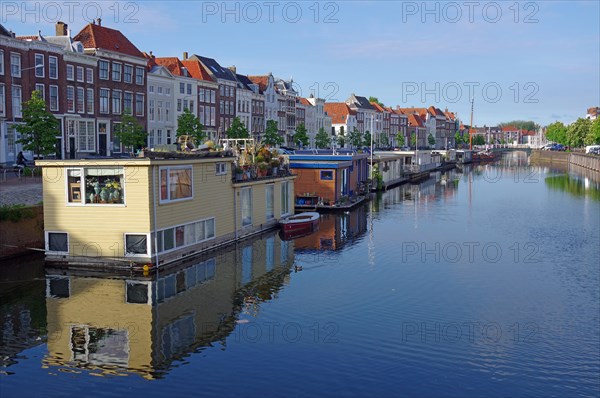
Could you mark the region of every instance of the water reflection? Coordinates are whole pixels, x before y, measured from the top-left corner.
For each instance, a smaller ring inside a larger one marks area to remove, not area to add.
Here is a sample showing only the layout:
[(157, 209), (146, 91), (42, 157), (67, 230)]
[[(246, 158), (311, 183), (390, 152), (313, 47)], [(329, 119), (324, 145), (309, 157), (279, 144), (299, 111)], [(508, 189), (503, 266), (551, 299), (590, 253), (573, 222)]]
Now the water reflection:
[(567, 192), (575, 196), (584, 197), (589, 197), (600, 202), (600, 184), (587, 177), (577, 177), (567, 174), (564, 175), (552, 176), (545, 178), (545, 182), (548, 187), (552, 189)]
[(226, 347), (225, 340), (242, 318), (247, 319), (258, 315), (262, 303), (272, 299), (288, 281), (290, 269), (294, 259), (294, 243), (283, 241), (273, 232), (258, 239), (243, 242), (234, 250), (201, 258), (149, 276), (105, 275), (57, 269), (47, 269), (46, 284), (46, 299), (48, 334), (48, 356), (43, 360), (44, 366), (72, 369), (85, 369), (97, 375), (112, 375), (133, 372), (149, 379), (160, 378), (172, 365), (173, 361), (180, 360), (193, 352), (214, 344)]

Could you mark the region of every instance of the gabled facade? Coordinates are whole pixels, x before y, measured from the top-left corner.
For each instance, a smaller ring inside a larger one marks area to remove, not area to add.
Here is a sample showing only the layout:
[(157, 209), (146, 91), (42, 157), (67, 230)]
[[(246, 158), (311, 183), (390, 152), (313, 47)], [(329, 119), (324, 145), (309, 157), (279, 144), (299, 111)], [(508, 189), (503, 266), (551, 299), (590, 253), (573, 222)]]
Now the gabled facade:
[(198, 98), (197, 99), (198, 107), (197, 111), (199, 120), (203, 127), (208, 139), (213, 140), (217, 140), (218, 112), (218, 103), (217, 99), (219, 90), (219, 86), (207, 72), (199, 61), (195, 60), (182, 60), (181, 62), (188, 72), (195, 80), (197, 87)]
[(236, 74), (236, 77), (241, 84), (249, 90), (249, 102), (248, 106), (249, 120), (249, 131), (252, 137), (258, 142), (260, 142), (263, 136), (266, 127), (265, 116), (265, 96), (261, 94), (259, 84), (253, 82), (248, 76), (244, 75)]
[(97, 153), (108, 156), (114, 153), (123, 153), (127, 151), (113, 134), (115, 125), (120, 123), (122, 115), (127, 113), (133, 115), (147, 132), (146, 96), (147, 92), (147, 58), (120, 31), (102, 26), (100, 19), (86, 25), (73, 39), (81, 42), (84, 48), (84, 53), (95, 57), (98, 64), (94, 78), (97, 109), (97, 120), (98, 142)]
[(148, 56), (148, 117), (148, 140), (147, 144), (149, 148), (153, 148), (176, 143), (175, 137), (176, 137), (177, 122), (175, 110), (175, 100), (174, 95), (177, 85), (177, 79), (165, 64), (160, 62), (150, 53)]
[(374, 141), (381, 132), (381, 128), (377, 129), (377, 119), (382, 117), (378, 116), (375, 108), (370, 103), (366, 97), (357, 96), (353, 93), (346, 101), (346, 103), (352, 110), (356, 112), (357, 124), (357, 129), (364, 135), (368, 130), (373, 136)]
[(331, 119), (331, 134), (333, 139), (341, 135), (348, 138), (348, 134), (358, 128), (357, 112), (353, 110), (345, 103), (330, 103), (328, 102), (324, 104), (324, 110)]
[(299, 100), (301, 104), (305, 110), (305, 119), (304, 123), (307, 130), (307, 134), (309, 138), (309, 147), (315, 148), (315, 137), (318, 130), (317, 123), (316, 106), (306, 98), (300, 98)]

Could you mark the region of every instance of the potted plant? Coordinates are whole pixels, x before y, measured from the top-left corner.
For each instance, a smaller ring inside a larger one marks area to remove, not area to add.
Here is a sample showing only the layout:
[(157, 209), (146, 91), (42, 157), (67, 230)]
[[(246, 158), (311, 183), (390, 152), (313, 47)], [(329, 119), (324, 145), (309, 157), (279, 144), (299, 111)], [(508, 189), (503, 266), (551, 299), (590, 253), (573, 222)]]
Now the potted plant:
[(235, 177), (236, 181), (242, 181), (244, 177), (244, 170), (242, 167), (236, 166), (234, 171), (235, 173)]
[(277, 158), (271, 160), (270, 164), (272, 168), (272, 173), (273, 175), (277, 175), (278, 173), (278, 169), (280, 165), (280, 163), (279, 159), (275, 159)]
[(267, 175), (268, 164), (265, 162), (262, 162), (258, 163), (258, 175), (259, 177), (263, 177)]

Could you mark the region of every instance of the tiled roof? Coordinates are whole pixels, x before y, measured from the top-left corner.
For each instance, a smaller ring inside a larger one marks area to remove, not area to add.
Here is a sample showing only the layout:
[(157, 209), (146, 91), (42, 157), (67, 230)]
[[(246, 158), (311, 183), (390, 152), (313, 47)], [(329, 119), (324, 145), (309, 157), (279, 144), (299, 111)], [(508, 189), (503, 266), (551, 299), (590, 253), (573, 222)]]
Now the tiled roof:
[(136, 57), (144, 58), (144, 56), (140, 50), (123, 35), (120, 31), (95, 24), (89, 23), (72, 39), (75, 41), (79, 41), (83, 44), (84, 48), (98, 48)]
[(424, 124), (422, 118), (417, 114), (409, 114), (408, 116), (408, 120), (409, 126), (420, 127), (424, 127)]
[(343, 124), (347, 123), (347, 116), (357, 113), (352, 111), (346, 103), (324, 103), (324, 109), (331, 118), (333, 124)]
[(180, 60), (176, 57), (160, 57), (155, 59), (156, 64), (166, 67), (173, 75), (178, 76), (185, 76), (183, 69), (184, 67)]
[(370, 103), (377, 112), (381, 112), (382, 113), (388, 111), (378, 103), (374, 102), (370, 102)]
[(227, 68), (222, 67), (217, 61), (211, 58), (195, 55), (190, 58), (199, 60), (207, 71), (215, 78), (220, 79), (228, 80), (233, 82), (237, 82), (233, 72)]
[(260, 93), (264, 93), (268, 85), (269, 77), (269, 75), (264, 75), (262, 76), (248, 76), (248, 77), (251, 81), (259, 86), (259, 91)]
[(352, 94), (350, 98), (345, 102), (349, 104), (349, 105), (353, 105), (361, 109), (374, 110), (374, 108), (366, 97), (358, 96), (354, 94)]
[(205, 69), (199, 61), (195, 60), (182, 60), (181, 63), (184, 67), (186, 67), (190, 75), (194, 78), (200, 80), (209, 81), (214, 82), (214, 79), (210, 75)]
[(313, 106), (312, 103), (311, 103), (305, 98), (300, 98), (300, 103), (307, 106)]
[(429, 113), (428, 109), (424, 108), (417, 108), (411, 107), (413, 108), (398, 108), (401, 112), (407, 115), (416, 114), (418, 114), (424, 120), (426, 116), (428, 112)]
[(456, 117), (454, 113), (449, 111), (445, 111), (444, 113), (446, 117), (453, 121), (456, 120)]

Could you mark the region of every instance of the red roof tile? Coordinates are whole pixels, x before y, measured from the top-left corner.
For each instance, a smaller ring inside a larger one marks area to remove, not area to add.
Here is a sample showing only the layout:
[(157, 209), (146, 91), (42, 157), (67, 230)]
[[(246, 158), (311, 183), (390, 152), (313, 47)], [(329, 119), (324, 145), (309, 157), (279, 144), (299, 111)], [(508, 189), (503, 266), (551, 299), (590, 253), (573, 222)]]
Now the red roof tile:
[(123, 35), (120, 31), (95, 24), (89, 23), (72, 39), (75, 41), (79, 41), (83, 44), (84, 48), (98, 48), (136, 57), (145, 58), (141, 51)]
[(408, 116), (408, 120), (409, 126), (420, 127), (424, 127), (424, 124), (422, 118), (417, 114), (409, 114)]
[(184, 76), (183, 69), (183, 65), (180, 60), (176, 57), (161, 57), (159, 58), (155, 58), (155, 62), (159, 65), (166, 67), (173, 75), (180, 76)]
[(311, 103), (305, 98), (300, 98), (300, 100), (301, 104), (309, 106), (313, 106), (312, 103)]
[(214, 82), (214, 80), (202, 65), (200, 61), (196, 60), (184, 60), (179, 62), (186, 68), (191, 76), (199, 80), (209, 81)]
[(384, 113), (382, 112), (387, 111), (378, 103), (374, 102), (370, 102), (370, 104), (374, 107), (377, 112), (379, 112)]
[(347, 123), (347, 116), (356, 114), (356, 112), (351, 110), (346, 103), (324, 103), (324, 109), (331, 118), (332, 120), (332, 124), (343, 124)]
[(265, 91), (268, 85), (269, 77), (269, 75), (264, 75), (262, 76), (248, 76), (248, 77), (251, 81), (259, 86), (259, 92), (262, 93)]

